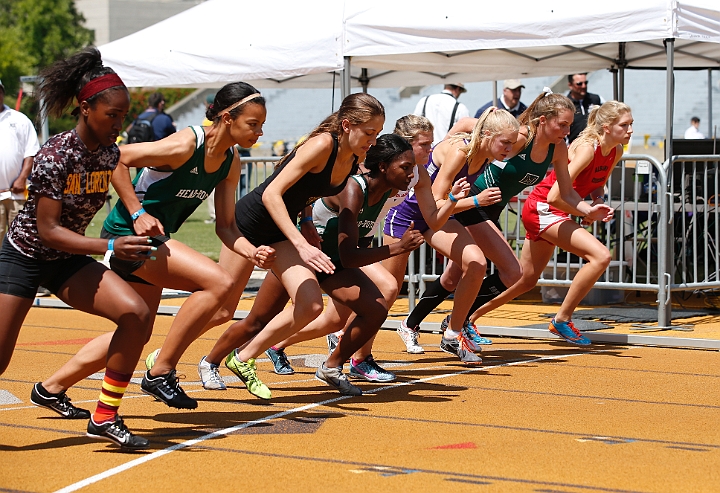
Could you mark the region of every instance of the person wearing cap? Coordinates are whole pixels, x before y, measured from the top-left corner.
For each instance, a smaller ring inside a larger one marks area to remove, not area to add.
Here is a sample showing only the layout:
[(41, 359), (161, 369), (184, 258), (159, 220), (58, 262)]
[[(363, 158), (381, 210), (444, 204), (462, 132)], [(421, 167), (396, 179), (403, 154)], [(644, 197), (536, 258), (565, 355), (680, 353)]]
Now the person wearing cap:
[(0, 80), (0, 234), (4, 237), (10, 224), (25, 203), (26, 195), (26, 183), (33, 166), (33, 158), (39, 149), (39, 144), (36, 131), (30, 119), (22, 113), (14, 110), (4, 104), (5, 90), (4, 86)]
[(601, 96), (587, 92), (588, 82), (587, 77), (587, 73), (577, 73), (568, 75), (568, 83), (569, 91), (567, 95), (575, 105), (575, 112), (569, 135), (567, 137), (567, 141), (568, 145), (573, 142), (586, 127), (589, 113), (592, 107), (601, 105), (605, 102)]
[(469, 111), (466, 106), (458, 101), (459, 96), (466, 91), (464, 84), (460, 83), (451, 83), (445, 85), (441, 93), (431, 95), (421, 98), (417, 105), (413, 114), (428, 118), (434, 127), (433, 138), (433, 145), (437, 144), (445, 137), (452, 126), (462, 118), (469, 117)]
[[(509, 112), (516, 118), (526, 110), (527, 106), (520, 101), (521, 93), (525, 87), (519, 79), (509, 79), (504, 81), (503, 86), (503, 94), (498, 100), (500, 104), (498, 107), (506, 109)], [(477, 110), (474, 118), (479, 118), (480, 116), (485, 110), (494, 105), (494, 101), (490, 101)]]

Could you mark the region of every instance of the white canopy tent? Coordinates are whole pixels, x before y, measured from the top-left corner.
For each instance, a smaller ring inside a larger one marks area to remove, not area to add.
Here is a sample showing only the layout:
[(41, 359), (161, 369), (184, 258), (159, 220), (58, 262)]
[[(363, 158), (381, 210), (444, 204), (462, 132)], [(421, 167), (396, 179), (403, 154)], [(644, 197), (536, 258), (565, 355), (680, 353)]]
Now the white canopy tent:
[[(311, 7), (305, 2), (289, 2), (282, 0), (266, 0), (259, 4), (235, 0), (210, 0), (126, 37), (99, 47), (105, 63), (117, 71), (129, 87), (219, 87), (234, 80), (253, 81), (255, 86), (266, 87), (284, 81), (291, 85), (293, 81), (311, 74), (323, 74), (323, 79), (330, 80), (328, 73), (342, 69), (343, 2), (329, 0), (313, 0)], [(265, 81), (262, 85), (254, 81)]]
[(436, 84), (449, 80), (470, 82), (610, 69), (666, 67), (665, 39), (675, 39), (675, 68), (720, 68), (720, 7), (715, 0), (607, 0), (583, 5), (581, 10), (574, 1), (523, 2), (510, 12), (502, 2), (470, 2), (460, 7), (428, 0), (309, 0), (305, 2), (266, 0), (261, 7), (238, 0), (210, 0), (137, 33), (100, 47), (107, 64), (114, 67), (129, 86), (155, 86), (218, 87), (229, 81), (246, 80), (259, 87), (331, 87), (335, 73), (349, 66), (353, 85), (384, 87)]

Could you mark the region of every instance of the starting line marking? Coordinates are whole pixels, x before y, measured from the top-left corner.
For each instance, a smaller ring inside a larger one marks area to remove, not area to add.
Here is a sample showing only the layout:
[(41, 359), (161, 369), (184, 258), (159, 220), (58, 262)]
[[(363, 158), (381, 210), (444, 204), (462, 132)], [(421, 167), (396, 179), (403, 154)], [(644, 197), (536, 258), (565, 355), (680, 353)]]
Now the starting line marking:
[[(269, 416), (242, 424), (216, 431), (197, 438), (180, 443), (138, 458), (126, 463), (67, 486), (54, 493), (70, 493), (130, 469), (178, 450), (184, 449), (210, 439), (228, 435), (245, 428), (300, 412), (351, 398), (351, 396), (341, 396), (273, 414)], [(610, 350), (592, 351), (534, 358), (526, 360), (509, 362), (490, 366), (480, 366), (461, 371), (434, 376), (374, 389), (373, 394), (398, 387), (413, 385), (430, 381), (497, 368), (521, 365), (530, 363), (603, 353)]]

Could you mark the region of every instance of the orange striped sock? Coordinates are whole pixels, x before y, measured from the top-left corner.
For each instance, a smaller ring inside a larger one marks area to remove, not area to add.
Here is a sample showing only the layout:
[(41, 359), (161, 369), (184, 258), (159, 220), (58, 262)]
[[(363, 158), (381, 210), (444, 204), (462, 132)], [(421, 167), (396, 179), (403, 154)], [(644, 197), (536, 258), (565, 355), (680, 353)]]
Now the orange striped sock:
[(100, 395), (97, 406), (92, 418), (97, 425), (105, 422), (114, 420), (121, 402), (123, 396), (133, 374), (125, 374), (117, 372), (108, 368), (105, 374)]

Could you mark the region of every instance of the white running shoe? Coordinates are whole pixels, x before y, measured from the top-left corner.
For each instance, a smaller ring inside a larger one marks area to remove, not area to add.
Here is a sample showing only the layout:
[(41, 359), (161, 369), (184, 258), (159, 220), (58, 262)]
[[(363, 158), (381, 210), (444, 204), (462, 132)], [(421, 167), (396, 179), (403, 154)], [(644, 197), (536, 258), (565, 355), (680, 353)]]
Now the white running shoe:
[(402, 339), (406, 346), (406, 351), (411, 354), (424, 354), (424, 348), (418, 344), (419, 332), (419, 327), (412, 329), (407, 327), (405, 319), (400, 324), (400, 326), (397, 330), (398, 336)]
[[(468, 326), (469, 322), (466, 322), (461, 331), (466, 342), (467, 347), (474, 352), (482, 352), (482, 347), (474, 340), (473, 340), (472, 336), (468, 331)], [(446, 330), (449, 326), (450, 320), (449, 314), (441, 323), (441, 332), (444, 339)]]
[(222, 378), (219, 373), (219, 365), (213, 365), (206, 361), (206, 357), (204, 355), (203, 357), (198, 365), (198, 372), (203, 388), (207, 390), (226, 390), (226, 386)]

